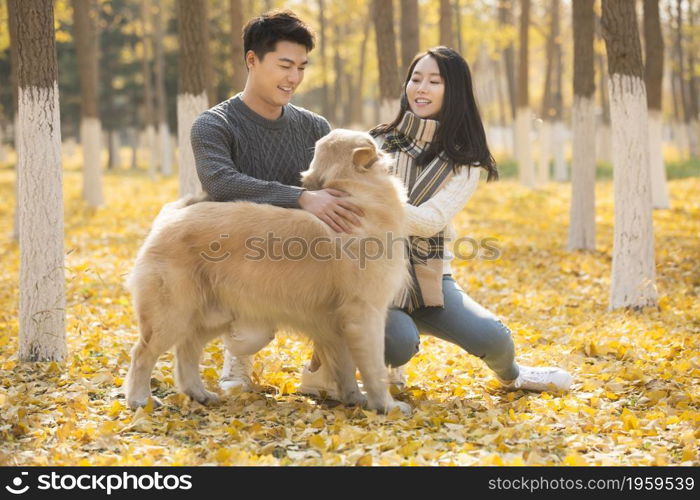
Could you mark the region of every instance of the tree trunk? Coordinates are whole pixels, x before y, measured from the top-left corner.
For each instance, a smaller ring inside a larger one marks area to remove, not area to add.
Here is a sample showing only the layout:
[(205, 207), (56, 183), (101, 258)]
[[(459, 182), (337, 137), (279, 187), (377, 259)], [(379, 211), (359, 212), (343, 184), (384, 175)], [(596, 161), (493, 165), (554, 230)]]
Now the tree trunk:
[(695, 51), (697, 48), (694, 42), (695, 32), (693, 9), (695, 3), (691, 1), (688, 4), (688, 18), (686, 43), (691, 49), (687, 50), (688, 58), (688, 97), (690, 120), (690, 128), (689, 133), (693, 138), (692, 146), (693, 145), (696, 156), (700, 155), (700, 145), (697, 140), (700, 138), (700, 129), (698, 125), (700, 106), (698, 99), (698, 95), (695, 58)]
[(459, 53), (463, 54), (462, 26), (462, 21), (460, 0), (454, 0), (455, 21), (456, 43), (456, 47)]
[(81, 114), (80, 137), (83, 153), (83, 184), (82, 197), (91, 207), (97, 207), (103, 205), (101, 162), (101, 148), (102, 132), (98, 109), (98, 61), (97, 6), (94, 0), (73, 0), (74, 34), (80, 80), (81, 102)]
[(53, 0), (13, 0), (15, 4), (12, 9), (17, 21), (19, 106), (18, 142), (20, 150), (20, 161), (18, 166), (20, 235), (20, 294), (19, 298), (20, 320), (19, 325), (20, 339), (19, 360), (24, 361), (61, 361), (66, 357), (63, 228), (62, 174), (60, 152), (60, 125), (53, 9)]
[(630, 0), (602, 0), (602, 27), (607, 49), (610, 80), (610, 100), (613, 137), (613, 151), (615, 214), (610, 309), (625, 307), (639, 308), (656, 305), (657, 298), (649, 168), (648, 117), (641, 51), (634, 2)]
[(394, 17), (392, 0), (374, 0), (374, 15), (375, 37), (379, 70), (379, 117), (381, 122), (387, 122), (395, 116), (398, 110), (398, 104), (401, 93), (401, 85), (398, 72), (395, 36), (393, 26)]
[(599, 77), (601, 109), (601, 118), (598, 130), (598, 137), (596, 150), (598, 159), (608, 163), (612, 163), (612, 134), (610, 124), (610, 113), (608, 83), (609, 77), (607, 73), (607, 68), (604, 54), (597, 54), (596, 57), (598, 61), (599, 73)]
[(164, 12), (163, 0), (157, 0), (158, 8), (155, 25), (155, 79), (159, 142), (159, 148), (161, 172), (163, 176), (170, 176), (172, 173), (172, 154), (170, 134), (167, 116), (167, 105), (165, 79), (165, 60), (163, 40), (163, 10)]
[(351, 122), (355, 127), (364, 128), (364, 98), (363, 94), (364, 76), (366, 61), (367, 45), (369, 40), (371, 23), (369, 14), (364, 25), (363, 39), (360, 48), (360, 63), (357, 72), (357, 78), (353, 85), (352, 104), (352, 115)]
[(336, 25), (334, 30), (335, 34), (333, 41), (333, 64), (335, 76), (333, 88), (332, 110), (332, 116), (334, 116), (336, 124), (342, 127), (347, 125), (341, 121), (342, 111), (342, 104), (343, 100), (342, 96), (343, 92), (343, 61), (340, 52), (340, 46), (343, 42), (343, 30), (340, 25)]
[(537, 184), (543, 184), (549, 181), (549, 171), (552, 148), (551, 139), (553, 118), (554, 114), (552, 94), (552, 76), (555, 59), (555, 37), (557, 37), (555, 23), (555, 11), (557, 0), (552, 0), (552, 4), (550, 8), (550, 29), (547, 37), (545, 63), (545, 74), (541, 114), (542, 123), (539, 132), (539, 159), (537, 171)]
[(652, 190), (652, 207), (657, 208), (669, 208), (669, 202), (665, 167), (663, 161), (661, 133), (662, 129), (661, 112), (664, 52), (664, 46), (660, 21), (658, 0), (644, 0), (644, 45), (646, 54), (645, 69), (645, 80), (649, 118), (650, 173)]
[(418, 0), (404, 0), (401, 5), (400, 16), (401, 59), (402, 63), (401, 73), (405, 75), (414, 57), (419, 53), (420, 49), (419, 9)]
[(573, 146), (570, 220), (567, 245), (569, 250), (595, 250), (595, 103), (594, 99), (595, 87), (594, 52), (594, 0), (573, 0), (574, 77), (574, 105), (572, 114), (573, 130)]
[(318, 0), (319, 12), (319, 24), (320, 28), (319, 39), (319, 44), (321, 68), (322, 94), (322, 112), (324, 117), (332, 123), (335, 123), (335, 116), (333, 116), (333, 107), (331, 102), (328, 81), (327, 47), (326, 24), (325, 0)]
[[(503, 58), (505, 69), (510, 107), (510, 119), (515, 120), (517, 102), (517, 97), (515, 75), (514, 50), (513, 41), (508, 43), (503, 51)], [(513, 25), (512, 14), (512, 0), (499, 0), (498, 14), (499, 16), (499, 24), (503, 27), (509, 27)]]
[(179, 168), (180, 196), (201, 193), (202, 189), (196, 172), (190, 138), (191, 125), (197, 117), (208, 108), (205, 60), (207, 50), (205, 26), (207, 22), (205, 0), (177, 0), (178, 32), (179, 45), (178, 86), (178, 100), (177, 104), (178, 124)]
[(686, 74), (684, 58), (683, 32), (682, 0), (677, 0), (677, 13), (676, 18), (677, 22), (676, 31), (676, 52), (679, 75), (680, 75), (680, 91), (684, 121), (688, 142), (687, 142), (690, 154), (694, 157), (698, 156), (698, 141), (695, 135), (693, 120), (692, 102), (690, 97), (688, 81), (686, 79)]
[(531, 111), (529, 105), (528, 70), (529, 66), (528, 53), (528, 36), (530, 12), (530, 0), (521, 0), (520, 37), (518, 83), (518, 107), (516, 111), (516, 152), (518, 164), (519, 179), (521, 183), (527, 187), (535, 187), (535, 174), (531, 151), (530, 131), (531, 125)]
[(243, 25), (243, 9), (242, 0), (230, 0), (231, 41), (234, 93), (240, 92), (244, 89), (247, 78), (247, 71), (245, 63), (245, 59), (242, 35)]
[(452, 48), (454, 47), (454, 32), (453, 25), (452, 8), (450, 0), (440, 0), (440, 10), (439, 33), (439, 44), (445, 46)]
[(151, 0), (141, 0), (142, 16), (143, 36), (142, 40), (143, 46), (143, 50), (142, 69), (144, 81), (144, 103), (143, 107), (144, 134), (148, 165), (147, 167), (150, 179), (154, 181), (158, 165), (157, 142), (156, 136), (157, 120), (155, 114), (153, 94), (153, 84), (151, 64), (151, 29), (150, 14)]
[(563, 120), (563, 93), (562, 89), (563, 67), (563, 55), (560, 32), (560, 0), (552, 0), (552, 14), (553, 16), (552, 27), (554, 34), (554, 49), (553, 56), (554, 60), (553, 77), (552, 102), (553, 117), (553, 127), (552, 136), (553, 148), (552, 152), (554, 160), (554, 177), (556, 181), (563, 182), (568, 180), (568, 176), (567, 167), (565, 159), (565, 147), (566, 141), (565, 126)]
[(17, 241), (19, 240), (19, 191), (18, 186), (19, 176), (18, 167), (21, 160), (20, 156), (18, 136), (19, 127), (18, 102), (18, 68), (19, 62), (18, 55), (17, 22), (16, 8), (17, 0), (7, 0), (8, 22), (8, 30), (10, 38), (10, 64), (11, 68), (10, 79), (12, 87), (13, 111), (13, 138), (16, 157), (15, 171), (16, 175), (15, 188), (15, 207), (13, 219), (13, 225), (12, 238)]

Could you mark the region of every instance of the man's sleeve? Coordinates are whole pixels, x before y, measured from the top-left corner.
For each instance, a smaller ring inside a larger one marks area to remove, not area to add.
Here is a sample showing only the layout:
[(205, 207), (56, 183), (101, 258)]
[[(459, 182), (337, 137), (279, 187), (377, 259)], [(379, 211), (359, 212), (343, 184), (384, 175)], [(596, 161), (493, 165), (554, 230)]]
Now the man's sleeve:
[(278, 182), (260, 180), (240, 172), (231, 158), (231, 133), (221, 118), (211, 113), (205, 112), (196, 119), (191, 130), (191, 141), (197, 173), (204, 191), (215, 201), (247, 201), (259, 203), (265, 203), (287, 208), (299, 208), (298, 200), (304, 188), (285, 185)]

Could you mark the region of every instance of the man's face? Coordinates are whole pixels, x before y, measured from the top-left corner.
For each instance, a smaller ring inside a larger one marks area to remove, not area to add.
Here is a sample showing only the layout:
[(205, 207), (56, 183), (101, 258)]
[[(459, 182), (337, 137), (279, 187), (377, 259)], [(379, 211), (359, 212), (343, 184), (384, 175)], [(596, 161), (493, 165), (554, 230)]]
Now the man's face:
[(306, 46), (288, 41), (281, 41), (276, 44), (275, 50), (264, 55), (262, 61), (250, 50), (246, 60), (249, 68), (252, 88), (258, 98), (273, 106), (283, 106), (288, 104), (297, 87), (303, 80), (305, 68), (308, 62)]

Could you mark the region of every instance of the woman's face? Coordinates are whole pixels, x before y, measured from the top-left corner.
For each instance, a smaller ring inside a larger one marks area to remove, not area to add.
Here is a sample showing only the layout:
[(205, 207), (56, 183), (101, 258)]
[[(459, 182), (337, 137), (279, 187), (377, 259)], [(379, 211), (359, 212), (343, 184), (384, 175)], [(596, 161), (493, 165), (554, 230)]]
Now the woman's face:
[(410, 110), (416, 115), (421, 118), (426, 118), (435, 119), (438, 115), (442, 107), (444, 95), (444, 81), (440, 74), (439, 68), (434, 58), (429, 55), (427, 55), (418, 61), (408, 82), (406, 88), (406, 92)]

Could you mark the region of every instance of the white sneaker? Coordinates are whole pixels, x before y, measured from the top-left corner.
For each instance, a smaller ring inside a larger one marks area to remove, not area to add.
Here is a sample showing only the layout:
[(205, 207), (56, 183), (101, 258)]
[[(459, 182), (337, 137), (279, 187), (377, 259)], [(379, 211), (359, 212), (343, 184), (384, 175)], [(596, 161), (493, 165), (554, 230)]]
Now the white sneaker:
[(219, 383), (220, 388), (224, 390), (235, 388), (239, 388), (243, 391), (251, 391), (253, 387), (251, 376), (252, 374), (252, 356), (235, 356), (231, 354), (225, 349), (224, 358), (224, 364)]
[(301, 383), (297, 391), (299, 393), (314, 396), (320, 398), (330, 399), (340, 401), (340, 392), (336, 382), (327, 372), (324, 363), (317, 370), (313, 372), (309, 370), (308, 366), (304, 367), (301, 378)]
[(520, 370), (519, 375), (516, 379), (509, 381), (505, 381), (497, 377), (507, 390), (514, 390), (521, 389), (539, 392), (550, 391), (568, 391), (573, 381), (572, 376), (564, 370), (554, 367), (530, 367), (519, 365)]
[(405, 371), (405, 365), (397, 367), (388, 367), (388, 380), (389, 384), (394, 385), (401, 390), (405, 388), (407, 384), (407, 377)]

